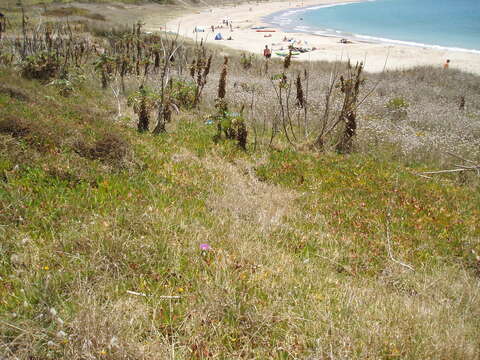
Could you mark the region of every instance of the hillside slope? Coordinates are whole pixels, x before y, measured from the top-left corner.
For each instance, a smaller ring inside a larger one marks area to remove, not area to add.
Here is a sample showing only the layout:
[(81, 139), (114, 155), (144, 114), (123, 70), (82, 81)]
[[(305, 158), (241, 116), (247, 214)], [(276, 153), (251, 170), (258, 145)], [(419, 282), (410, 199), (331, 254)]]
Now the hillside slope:
[(193, 112), (183, 112), (165, 135), (156, 136), (136, 133), (126, 120), (111, 121), (116, 111), (108, 95), (89, 82), (78, 88), (72, 97), (61, 97), (54, 87), (23, 79), (11, 70), (0, 69), (0, 354), (6, 359), (88, 359), (295, 358), (476, 359), (480, 354), (478, 331), (480, 327), (479, 264), (472, 251), (479, 253), (480, 192), (473, 186), (460, 186), (455, 180), (423, 179), (414, 174), (424, 167), (408, 168), (385, 154), (363, 155), (314, 154), (282, 150), (244, 152), (228, 141), (213, 144), (214, 129)]

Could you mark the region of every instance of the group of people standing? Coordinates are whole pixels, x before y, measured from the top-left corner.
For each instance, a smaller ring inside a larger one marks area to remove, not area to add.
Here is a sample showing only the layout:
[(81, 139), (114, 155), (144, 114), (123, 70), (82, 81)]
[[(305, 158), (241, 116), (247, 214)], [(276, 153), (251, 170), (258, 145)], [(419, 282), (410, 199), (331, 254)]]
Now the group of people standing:
[(223, 29), (223, 26), (226, 25), (228, 29), (229, 27), (230, 29), (230, 31), (233, 32), (233, 22), (230, 20), (224, 19), (223, 21), (222, 19), (222, 24), (221, 26), (217, 26), (211, 25), (210, 28), (212, 32), (215, 32), (216, 29)]

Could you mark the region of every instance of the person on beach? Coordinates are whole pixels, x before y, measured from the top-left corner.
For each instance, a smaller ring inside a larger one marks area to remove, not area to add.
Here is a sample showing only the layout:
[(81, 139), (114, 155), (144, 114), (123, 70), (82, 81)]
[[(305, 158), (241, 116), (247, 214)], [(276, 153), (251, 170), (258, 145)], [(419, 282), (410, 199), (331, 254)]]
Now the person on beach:
[(444, 69), (448, 69), (449, 67), (450, 60), (448, 59), (447, 59), (443, 66)]
[(269, 50), (268, 45), (265, 45), (265, 50), (264, 48), (263, 54), (266, 59), (270, 59), (272, 54), (270, 48)]

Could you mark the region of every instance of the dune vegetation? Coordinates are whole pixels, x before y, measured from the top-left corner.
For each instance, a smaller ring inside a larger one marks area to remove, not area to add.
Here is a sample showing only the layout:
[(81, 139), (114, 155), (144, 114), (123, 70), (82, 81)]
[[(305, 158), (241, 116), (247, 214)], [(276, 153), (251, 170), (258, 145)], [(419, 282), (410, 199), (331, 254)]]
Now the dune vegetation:
[(79, 3), (24, 8), (40, 16), (24, 18), (18, 8), (0, 36), (0, 359), (9, 359), (477, 359), (480, 355), (480, 228), (480, 182), (480, 77), (471, 74), (427, 67), (373, 74), (364, 72), (361, 64), (315, 62), (301, 63), (290, 57), (269, 60), (219, 47), (207, 47), (169, 33), (145, 34), (139, 21), (118, 25), (127, 10), (120, 8), (116, 22), (97, 4)]

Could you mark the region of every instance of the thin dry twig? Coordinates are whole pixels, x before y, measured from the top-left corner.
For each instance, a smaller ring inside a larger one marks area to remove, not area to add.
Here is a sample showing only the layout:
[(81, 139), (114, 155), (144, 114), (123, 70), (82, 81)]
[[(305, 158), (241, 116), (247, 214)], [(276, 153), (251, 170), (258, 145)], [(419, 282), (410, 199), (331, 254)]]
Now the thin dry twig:
[(28, 331), (11, 324), (4, 321), (1, 321), (0, 319), (0, 323), (1, 323), (12, 328), (22, 332), (25, 333), (29, 332)]
[(394, 262), (402, 266), (407, 268), (412, 271), (415, 271), (413, 267), (410, 265), (402, 262), (394, 258), (391, 246), (390, 229), (390, 223), (388, 219), (387, 222), (386, 234), (387, 244), (387, 252), (389, 256), (390, 259)]
[(457, 164), (455, 165), (458, 168), (442, 170), (434, 171), (429, 171), (416, 174), (419, 176), (426, 177), (425, 175), (441, 174), (450, 173), (459, 173), (463, 172), (472, 171), (476, 172), (479, 177), (480, 175), (480, 164), (479, 164), (472, 160), (466, 159), (456, 154), (448, 152), (445, 153), (465, 162), (465, 163), (474, 164), (472, 165)]
[(126, 290), (127, 293), (133, 295), (137, 296), (141, 296), (145, 297), (148, 296), (144, 293), (137, 292), (128, 290)]
[(475, 165), (477, 165), (474, 161), (467, 159), (464, 158), (456, 154), (449, 152), (444, 152), (447, 154), (456, 158), (465, 162), (467, 162), (471, 163)]

